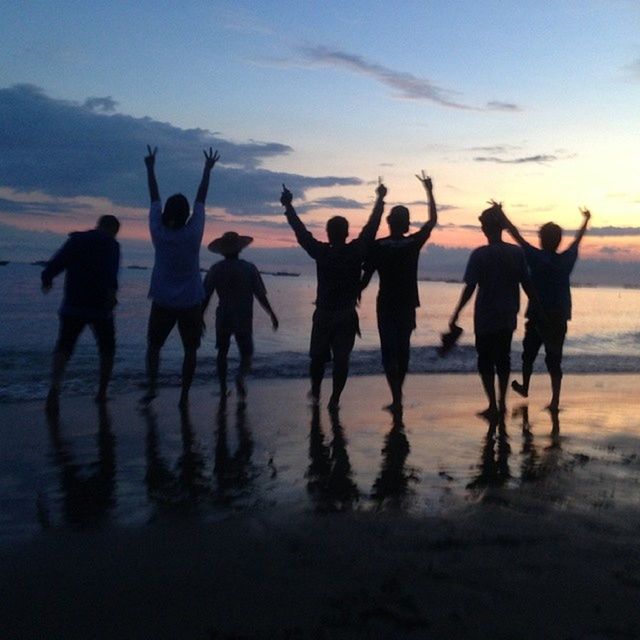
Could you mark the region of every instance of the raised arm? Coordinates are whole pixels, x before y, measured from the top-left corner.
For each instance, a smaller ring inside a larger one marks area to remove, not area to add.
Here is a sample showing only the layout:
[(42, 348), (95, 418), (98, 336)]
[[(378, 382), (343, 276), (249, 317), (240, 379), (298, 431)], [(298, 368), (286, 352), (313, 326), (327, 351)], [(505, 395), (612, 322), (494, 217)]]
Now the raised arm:
[(283, 183), (283, 189), (280, 200), (281, 204), (285, 207), (285, 215), (288, 222), (295, 234), (298, 242), (303, 249), (313, 258), (316, 258), (317, 250), (323, 244), (315, 239), (312, 234), (308, 231), (292, 205), (293, 196)]
[(425, 175), (424, 171), (421, 171), (421, 175), (416, 174), (416, 178), (421, 182), (425, 190), (427, 196), (428, 202), (429, 216), (427, 221), (418, 232), (417, 235), (424, 243), (429, 238), (431, 233), (437, 222), (437, 209), (433, 193), (433, 187), (432, 180), (429, 176)]
[(587, 229), (588, 224), (591, 217), (590, 211), (586, 208), (579, 208), (580, 212), (583, 217), (583, 222), (581, 226), (576, 233), (576, 235), (570, 247), (571, 248), (577, 248), (581, 241)]
[(148, 186), (151, 203), (156, 202), (160, 200), (159, 190), (155, 174), (155, 160), (157, 152), (157, 147), (154, 147), (153, 152), (149, 145), (147, 145), (148, 154), (144, 159), (147, 171)]
[(220, 157), (217, 150), (214, 152), (210, 146), (209, 153), (203, 151), (205, 159), (202, 178), (196, 196), (196, 202), (204, 204), (205, 203), (208, 191), (211, 171)]
[(518, 244), (523, 247), (529, 244), (523, 237), (519, 232), (515, 225), (511, 221), (507, 216), (502, 209), (502, 205), (492, 200), (491, 203), (499, 206), (502, 216), (502, 220), (504, 228), (506, 229), (516, 242)]
[(387, 193), (387, 187), (381, 182), (381, 178), (378, 178), (378, 185), (376, 189), (376, 200), (371, 214), (367, 222), (359, 235), (359, 239), (368, 244), (374, 241), (377, 232), (379, 227), (384, 209), (384, 199)]

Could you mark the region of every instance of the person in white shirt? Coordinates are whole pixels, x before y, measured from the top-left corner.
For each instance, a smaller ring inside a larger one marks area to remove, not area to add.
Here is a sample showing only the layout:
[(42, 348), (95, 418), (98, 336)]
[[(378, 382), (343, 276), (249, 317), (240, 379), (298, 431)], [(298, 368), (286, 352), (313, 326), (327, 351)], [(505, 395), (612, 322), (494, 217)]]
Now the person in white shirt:
[(200, 272), (199, 255), (205, 224), (205, 202), (209, 185), (210, 173), (219, 158), (218, 152), (204, 152), (205, 158), (204, 170), (190, 219), (188, 200), (183, 194), (175, 194), (168, 198), (163, 209), (154, 169), (157, 149), (148, 148), (148, 154), (145, 158), (151, 204), (149, 214), (149, 228), (155, 251), (155, 257), (149, 292), (152, 303), (148, 325), (146, 361), (148, 383), (147, 392), (140, 401), (146, 405), (156, 397), (160, 355), (160, 351), (172, 329), (177, 323), (184, 350), (180, 406), (186, 406), (196, 366), (196, 356), (202, 333), (202, 304), (204, 293)]

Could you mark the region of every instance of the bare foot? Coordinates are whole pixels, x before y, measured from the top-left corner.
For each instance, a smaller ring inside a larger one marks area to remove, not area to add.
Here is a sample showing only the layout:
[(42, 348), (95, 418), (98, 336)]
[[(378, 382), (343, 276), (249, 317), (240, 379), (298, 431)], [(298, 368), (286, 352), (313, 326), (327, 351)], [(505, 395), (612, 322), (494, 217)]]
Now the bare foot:
[(529, 397), (528, 396), (528, 389), (525, 388), (522, 384), (515, 380), (513, 380), (511, 384), (512, 389), (521, 396), (525, 398)]

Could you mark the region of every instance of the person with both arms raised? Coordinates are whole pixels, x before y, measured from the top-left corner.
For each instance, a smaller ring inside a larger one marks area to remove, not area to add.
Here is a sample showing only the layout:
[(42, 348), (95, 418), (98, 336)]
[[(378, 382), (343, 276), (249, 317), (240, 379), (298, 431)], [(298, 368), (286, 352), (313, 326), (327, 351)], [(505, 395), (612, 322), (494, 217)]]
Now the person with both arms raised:
[(280, 201), (285, 208), (285, 215), (301, 247), (316, 261), (317, 281), (316, 309), (313, 316), (310, 344), (310, 369), (311, 385), (310, 396), (314, 402), (318, 402), (327, 361), (333, 360), (333, 388), (329, 403), (329, 409), (337, 409), (348, 376), (350, 355), (355, 342), (355, 337), (359, 332), (359, 322), (356, 307), (359, 296), (362, 265), (373, 242), (380, 223), (384, 207), (384, 200), (387, 190), (383, 184), (379, 184), (376, 191), (377, 198), (369, 219), (356, 239), (348, 243), (349, 225), (347, 219), (341, 216), (334, 216), (327, 221), (326, 227), (328, 242), (319, 241), (309, 232), (298, 216), (292, 204), (293, 195), (284, 185)]

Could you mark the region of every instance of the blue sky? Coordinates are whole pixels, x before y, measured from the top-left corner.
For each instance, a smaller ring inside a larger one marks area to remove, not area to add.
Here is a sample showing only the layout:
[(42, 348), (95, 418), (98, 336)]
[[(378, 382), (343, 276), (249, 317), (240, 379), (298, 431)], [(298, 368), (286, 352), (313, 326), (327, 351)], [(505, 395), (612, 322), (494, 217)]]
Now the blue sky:
[[(210, 236), (233, 227), (255, 235), (257, 246), (283, 248), (293, 243), (276, 204), (281, 181), (294, 190), (308, 225), (320, 234), (327, 216), (339, 210), (358, 228), (367, 216), (377, 175), (382, 175), (389, 188), (389, 202), (419, 203), (423, 195), (413, 174), (423, 168), (433, 176), (443, 224), (432, 240), (445, 248), (469, 247), (482, 241), (470, 226), (488, 198), (501, 199), (517, 224), (530, 233), (551, 218), (571, 229), (579, 222), (578, 205), (591, 207), (595, 232), (585, 243), (585, 256), (619, 261), (640, 260), (637, 225), (640, 203), (638, 133), (640, 98), (640, 3), (624, 0), (460, 2), (261, 2), (124, 3), (46, 2), (1, 2), (4, 30), (0, 61), (0, 220), (6, 227), (60, 232), (91, 225), (97, 214), (113, 210), (126, 221), (122, 235), (143, 239), (147, 200), (142, 159), (146, 142), (159, 145), (158, 172), (163, 196), (180, 189), (192, 197), (199, 178), (202, 147), (214, 144), (222, 154), (209, 198)], [(425, 218), (425, 206), (410, 204), (416, 222)]]

